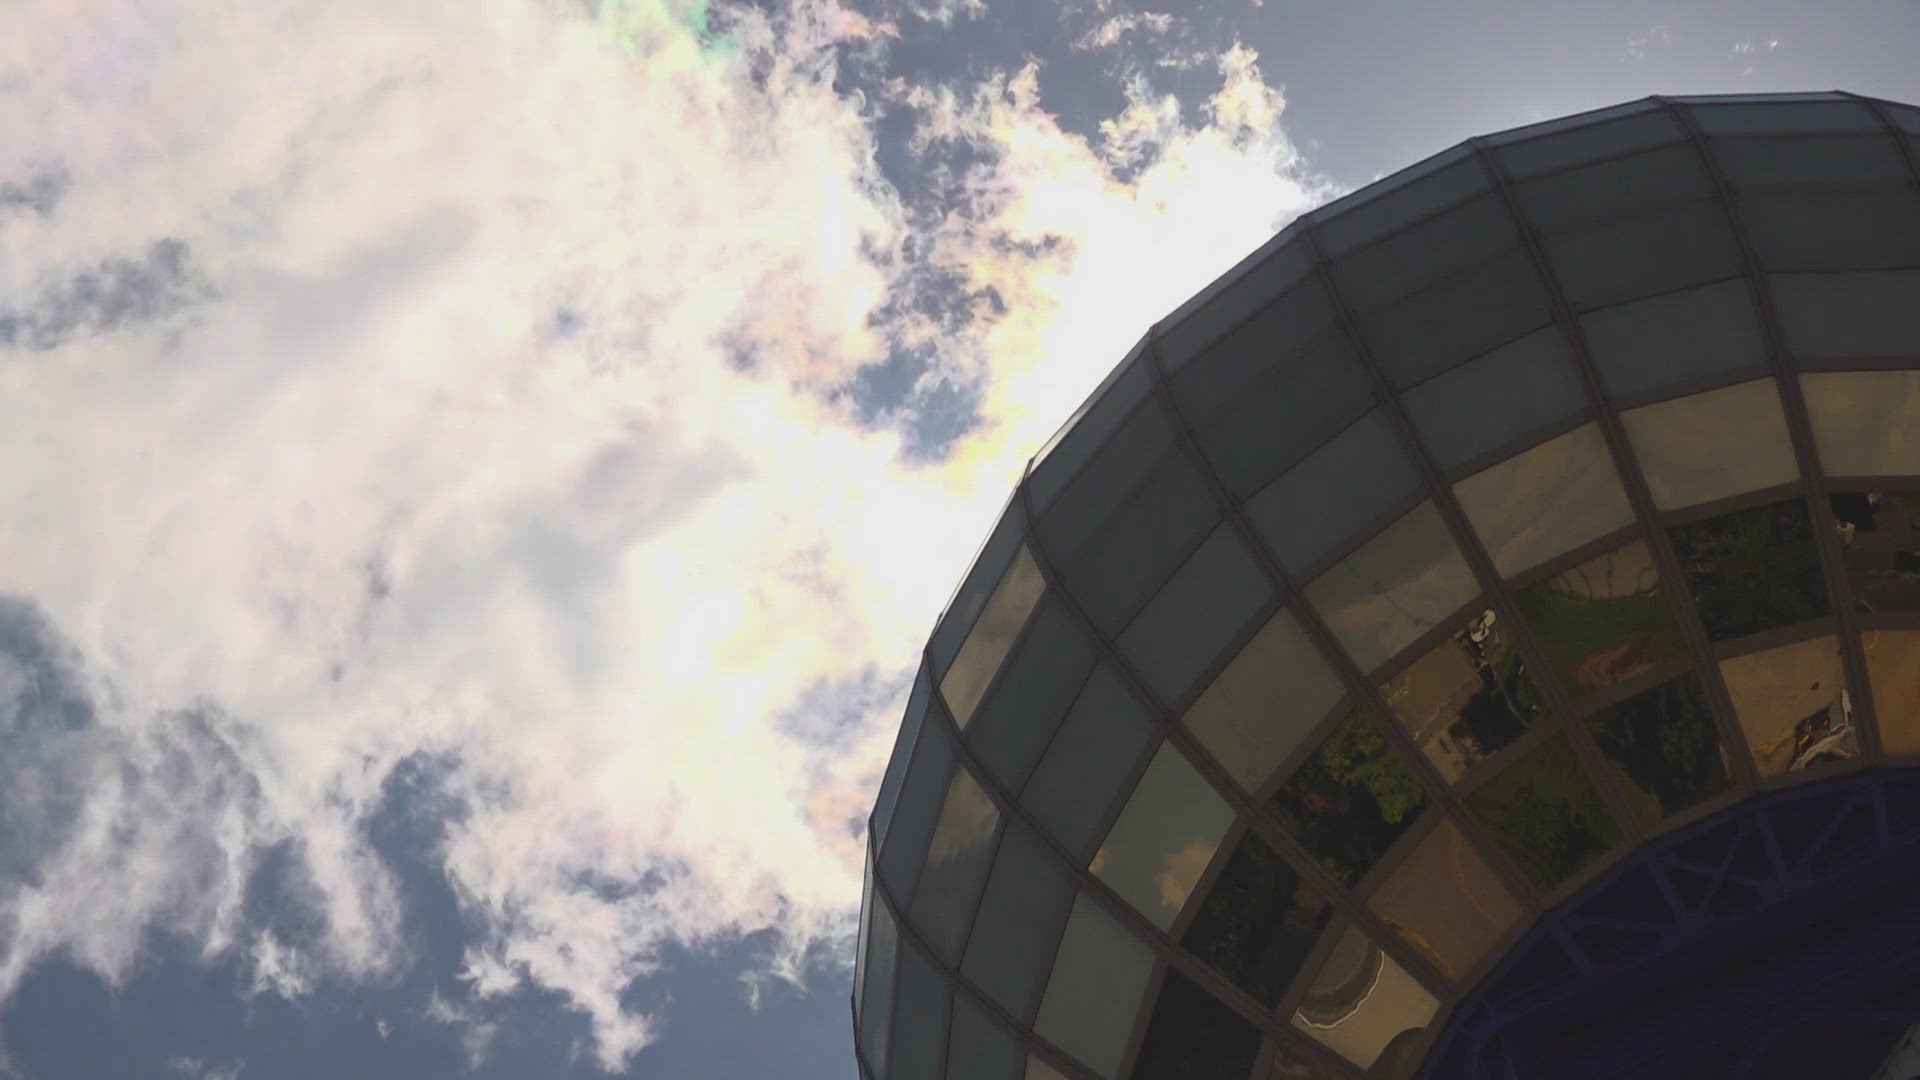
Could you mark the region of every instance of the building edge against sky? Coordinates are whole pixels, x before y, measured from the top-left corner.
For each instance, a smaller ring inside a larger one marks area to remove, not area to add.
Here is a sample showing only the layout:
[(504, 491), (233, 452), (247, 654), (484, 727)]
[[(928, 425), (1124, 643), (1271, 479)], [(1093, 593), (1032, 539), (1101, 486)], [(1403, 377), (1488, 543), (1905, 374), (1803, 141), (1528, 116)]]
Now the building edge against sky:
[[(1837, 93), (1649, 99), (1469, 141), (1301, 218), (1149, 332), (1035, 460), (932, 634), (872, 817), (853, 1008), (863, 1076), (960, 1080), (1508, 1075), (1524, 1058), (1537, 1076), (1576, 1066), (1536, 1056), (1564, 1033), (1513, 1003), (1553, 994), (1571, 1017), (1641, 977), (1670, 979), (1738, 925), (1832, 902), (1814, 882), (1906, 862), (1903, 766), (1920, 764), (1920, 108)], [(1614, 1075), (1717, 1075), (1713, 1045), (1643, 1061), (1664, 1044), (1656, 1023), (1610, 1014)], [(1871, 1076), (1904, 1029), (1882, 1002), (1876, 1033), (1847, 1040)], [(1736, 1050), (1760, 1062), (1767, 1042), (1747, 1033)]]

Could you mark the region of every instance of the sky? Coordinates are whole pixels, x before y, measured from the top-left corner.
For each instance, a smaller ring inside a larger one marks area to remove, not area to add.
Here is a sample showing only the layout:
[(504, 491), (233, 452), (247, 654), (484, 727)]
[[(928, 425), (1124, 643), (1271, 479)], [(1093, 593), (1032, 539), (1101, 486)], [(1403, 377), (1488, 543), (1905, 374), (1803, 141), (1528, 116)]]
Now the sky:
[(1148, 327), (1302, 211), (1471, 135), (1650, 94), (1836, 88), (1920, 101), (1920, 2), (1590, 4), (1064, 0), (0, 0), (0, 691), (0, 1078), (853, 1077), (847, 1009), (864, 824), (922, 641), (1028, 458)]

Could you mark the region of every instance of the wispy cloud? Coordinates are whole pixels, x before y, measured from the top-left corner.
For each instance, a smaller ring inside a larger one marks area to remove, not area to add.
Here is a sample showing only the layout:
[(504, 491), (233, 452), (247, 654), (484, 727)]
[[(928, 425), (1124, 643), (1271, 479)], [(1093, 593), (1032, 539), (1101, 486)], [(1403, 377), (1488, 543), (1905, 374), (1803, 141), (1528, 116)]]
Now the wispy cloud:
[[(860, 826), (920, 639), (1021, 464), (1145, 327), (1320, 194), (1277, 125), (1285, 103), (1240, 47), (1218, 56), (1226, 83), (1197, 127), (1139, 87), (1098, 145), (1064, 132), (1040, 106), (1034, 69), (987, 74), (977, 85), (843, 88), (836, 81), (887, 45), (888, 27), (824, 0), (762, 8), (661, 0), (582, 7), (538, 0), (271, 2), (75, 0), (14, 11), (0, 45), (0, 189), (1, 286), (10, 332), (0, 342), (0, 594), (33, 599), (0, 612), (0, 716), (31, 711), (32, 782), (11, 758), (3, 807), (35, 830), (1, 845), (0, 997), (43, 955), (62, 949), (111, 978), (124, 976), (149, 925), (246, 959), (259, 991), (296, 996), (325, 980), (372, 977), (404, 959), (397, 887), (364, 831), (395, 765), (421, 752), (447, 759), (448, 797), (464, 808), (436, 853), (476, 933), (465, 964), (476, 998), (545, 987), (591, 1017), (600, 1063), (616, 1069), (655, 1034), (654, 1020), (622, 1006), (626, 987), (658, 974), (659, 948), (773, 928), (782, 977), (843, 954), (859, 878)], [(936, 358), (922, 380), (977, 388), (980, 414), (967, 436), (933, 460), (905, 455), (902, 428), (859, 423), (845, 393), (862, 371), (911, 349)], [(875, 115), (881, 99), (914, 115), (923, 151), (945, 140), (974, 151), (928, 204), (907, 204), (875, 168)], [(245, 887), (268, 850), (291, 853), (321, 937), (292, 941), (248, 922)], [(928, 318), (935, 283), (985, 298), (956, 319)], [(485, 1031), (484, 1010), (442, 1002), (442, 1021)]]

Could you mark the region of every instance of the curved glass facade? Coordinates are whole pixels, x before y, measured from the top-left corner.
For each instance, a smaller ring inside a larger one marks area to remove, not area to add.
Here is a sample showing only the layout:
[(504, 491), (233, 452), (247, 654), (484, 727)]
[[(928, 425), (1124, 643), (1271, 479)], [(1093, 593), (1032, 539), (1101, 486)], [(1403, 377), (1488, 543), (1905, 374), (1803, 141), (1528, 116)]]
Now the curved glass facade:
[(1763, 792), (1876, 765), (1920, 763), (1920, 109), (1841, 94), (1647, 100), (1470, 141), (1304, 217), (1151, 331), (1035, 460), (932, 636), (872, 818), (854, 1008), (861, 1071), (874, 1080), (1405, 1077), (1419, 1071), (1446, 1020), (1545, 914), (1644, 844)]

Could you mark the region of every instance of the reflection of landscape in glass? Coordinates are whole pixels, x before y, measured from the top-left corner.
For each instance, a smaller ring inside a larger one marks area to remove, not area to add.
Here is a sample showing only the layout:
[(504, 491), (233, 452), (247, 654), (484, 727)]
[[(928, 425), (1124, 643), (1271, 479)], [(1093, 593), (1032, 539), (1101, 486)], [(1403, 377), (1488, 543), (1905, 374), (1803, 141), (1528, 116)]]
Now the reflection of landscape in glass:
[(1379, 687), (1397, 719), (1445, 779), (1455, 782), (1484, 758), (1511, 744), (1545, 708), (1519, 654), (1498, 627), (1490, 609), (1397, 674)]
[(1718, 665), (1760, 776), (1776, 776), (1826, 762), (1855, 756), (1859, 753), (1851, 697), (1847, 688), (1837, 639), (1830, 635), (1727, 659)]
[(1805, 506), (1797, 500), (1739, 511), (1666, 530), (1709, 638), (1720, 640), (1813, 619), (1828, 614), (1827, 594)]
[(1184, 1076), (1199, 1077), (1245, 1077), (1254, 1069), (1263, 1035), (1252, 1023), (1180, 972), (1168, 970), (1146, 1027), (1132, 1073), (1136, 1077)]
[(1861, 638), (1873, 695), (1873, 705), (1882, 747), (1888, 754), (1920, 754), (1920, 631), (1864, 631)]
[(1293, 1015), (1293, 1025), (1375, 1076), (1401, 1077), (1417, 1064), (1423, 1030), (1437, 1008), (1437, 1000), (1357, 928), (1349, 925), (1337, 941)]
[(1369, 907), (1407, 941), (1427, 956), (1448, 978), (1456, 981), (1466, 974), (1521, 915), (1518, 903), (1452, 821), (1444, 818), (1407, 855), (1368, 900)]
[(1326, 900), (1258, 836), (1250, 832), (1242, 838), (1208, 892), (1180, 943), (1193, 955), (1214, 967), (1248, 994), (1270, 1007), (1277, 1004), (1301, 967), (1327, 921), (1330, 909)]
[(1353, 886), (1402, 833), (1426, 803), (1426, 793), (1373, 724), (1356, 711), (1333, 730), (1321, 746), (1269, 801), (1268, 811), (1339, 879)]
[(1497, 838), (1523, 872), (1542, 888), (1551, 888), (1572, 875), (1615, 842), (1620, 836), (1598, 793), (1563, 736), (1556, 736), (1534, 749), (1464, 799), (1468, 811)]
[(1576, 700), (1683, 653), (1683, 641), (1645, 541), (1636, 541), (1518, 592), (1515, 598), (1520, 614), (1534, 633), (1547, 663)]
[(1856, 609), (1863, 612), (1920, 611), (1920, 493), (1837, 493), (1829, 496), (1842, 544), (1842, 558)]
[(1679, 811), (1726, 789), (1730, 782), (1724, 756), (1699, 679), (1689, 674), (1640, 693), (1587, 719), (1587, 723), (1605, 759), (1622, 780), (1638, 809), (1651, 821)]

